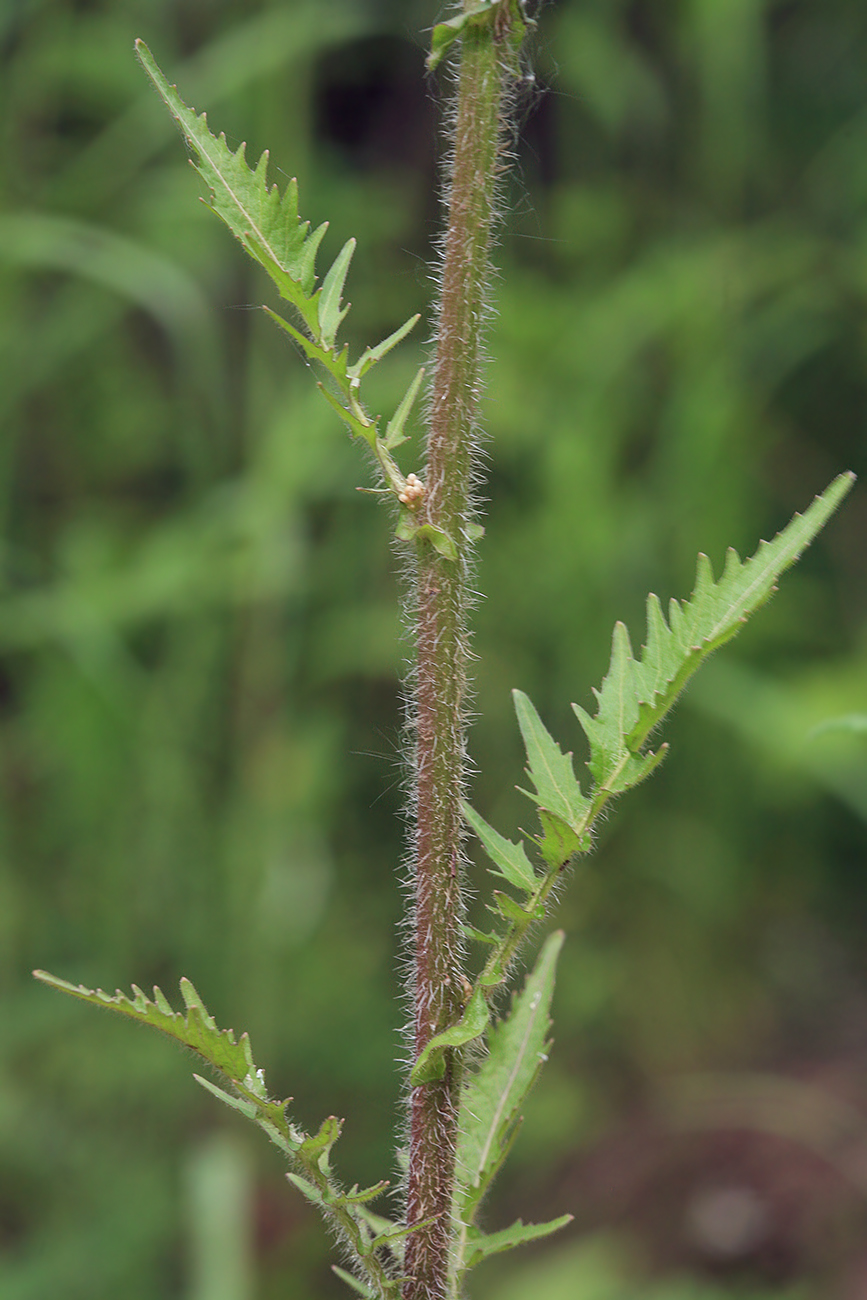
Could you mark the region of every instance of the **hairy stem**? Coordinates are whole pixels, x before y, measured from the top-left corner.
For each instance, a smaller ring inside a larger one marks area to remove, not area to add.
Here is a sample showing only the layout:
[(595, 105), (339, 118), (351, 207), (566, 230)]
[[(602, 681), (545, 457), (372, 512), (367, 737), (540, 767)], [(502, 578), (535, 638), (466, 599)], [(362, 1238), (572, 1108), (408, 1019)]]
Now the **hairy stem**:
[[(416, 1058), (432, 1038), (460, 1018), (465, 999), (460, 932), (462, 825), (460, 805), (464, 782), (468, 633), (467, 629), (468, 571), (472, 539), (473, 430), (479, 385), (482, 331), (505, 80), (502, 42), (511, 6), (505, 0), (498, 20), (467, 27), (462, 42), (425, 480), (424, 520), (447, 533), (456, 545), (457, 559), (447, 559), (426, 542), (419, 549), (416, 598), (415, 805), (414, 1043)], [(434, 1220), (412, 1234), (407, 1241), (405, 1300), (437, 1300), (446, 1293), (461, 1065), (457, 1051), (450, 1051), (443, 1078), (417, 1087), (412, 1092), (407, 1223)]]

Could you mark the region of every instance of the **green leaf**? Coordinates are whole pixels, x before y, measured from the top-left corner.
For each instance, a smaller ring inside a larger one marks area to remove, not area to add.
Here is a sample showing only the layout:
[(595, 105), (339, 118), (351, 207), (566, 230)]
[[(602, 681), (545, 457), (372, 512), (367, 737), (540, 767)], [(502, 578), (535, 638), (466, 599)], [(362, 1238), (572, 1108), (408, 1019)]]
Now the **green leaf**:
[(421, 367), (411, 382), (393, 417), (387, 424), (384, 442), (388, 450), (393, 450), (408, 439), (403, 432), (404, 426), (420, 389), (425, 373), (425, 367)]
[(543, 909), (535, 907), (530, 910), (522, 906), (509, 895), (495, 889), (493, 896), (497, 908), (504, 918), (516, 924), (521, 928), (525, 928), (534, 920), (542, 919), (544, 913)]
[(332, 1265), (331, 1270), (352, 1289), (367, 1300), (375, 1300), (375, 1294), (366, 1284), (338, 1266)]
[(356, 239), (350, 238), (343, 247), (325, 277), (318, 298), (319, 336), (324, 347), (330, 350), (334, 348), (337, 330), (350, 308), (341, 306), (341, 299), (350, 263), (356, 247)]
[(463, 814), (479, 838), (486, 852), (497, 869), (492, 874), (499, 875), (511, 884), (527, 892), (532, 892), (538, 884), (536, 876), (523, 844), (513, 842), (502, 836), (493, 828), (467, 803), (463, 802), (462, 806)]
[(559, 746), (544, 726), (533, 704), (523, 692), (514, 689), (513, 697), (528, 759), (528, 773), (538, 792), (534, 795), (528, 791), (529, 796), (543, 808), (556, 815), (574, 831), (580, 842), (583, 838), (591, 803), (584, 795), (574, 773), (571, 753), (564, 755)]
[(481, 1234), (469, 1233), (465, 1253), (466, 1269), (472, 1268), (491, 1255), (505, 1251), (527, 1242), (540, 1239), (553, 1233), (569, 1224), (574, 1219), (570, 1213), (543, 1224), (525, 1224), (519, 1219), (508, 1228), (492, 1234)]
[(194, 1073), (193, 1077), (203, 1088), (229, 1107), (236, 1110), (248, 1119), (255, 1120), (257, 1116), (257, 1107), (255, 1103), (230, 1094), (199, 1074)]
[(394, 534), (398, 539), (408, 541), (426, 541), (441, 555), (452, 562), (458, 559), (458, 550), (454, 541), (446, 531), (430, 523), (418, 523), (412, 511), (403, 508)]
[(648, 754), (641, 750), (652, 729), (660, 723), (690, 679), (712, 652), (735, 636), (749, 616), (772, 596), (778, 577), (792, 565), (821, 529), (855, 481), (852, 474), (843, 474), (801, 515), (796, 515), (771, 543), (762, 542), (753, 558), (743, 563), (733, 549), (728, 551), (722, 577), (715, 583), (709, 559), (699, 555), (695, 587), (689, 602), (670, 601), (668, 622), (655, 594), (647, 601), (647, 643), (638, 661), (633, 657), (627, 629), (618, 622), (614, 632), (610, 665), (600, 691), (595, 692), (598, 704), (595, 718), (573, 705), (591, 746), (588, 767), (595, 782), (593, 793), (594, 815), (606, 800), (643, 780), (663, 758), (664, 749)]
[(458, 549), (452, 537), (443, 529), (433, 524), (425, 523), (415, 529), (415, 538), (429, 542), (438, 553), (446, 559), (453, 561), (458, 560)]
[(492, 932), (483, 932), (470, 925), (462, 922), (460, 926), (461, 933), (467, 938), (487, 944), (496, 944), (500, 942), (500, 936)]
[(324, 1210), (327, 1207), (321, 1191), (308, 1179), (293, 1172), (288, 1172), (286, 1177), (311, 1203)]
[(481, 1036), (489, 1022), (490, 1014), (482, 986), (478, 985), (474, 990), (462, 1016), (458, 1022), (430, 1040), (416, 1061), (410, 1076), (410, 1085), (414, 1087), (442, 1078), (445, 1072), (444, 1054), (446, 1049), (461, 1046)]
[[(588, 766), (597, 788), (603, 787), (611, 794), (619, 793), (639, 783), (658, 765), (664, 753), (650, 754), (634, 752), (628, 747), (626, 739), (639, 719), (640, 701), (633, 682), (634, 661), (628, 632), (623, 622), (617, 622), (613, 634), (610, 667), (600, 692), (594, 692), (599, 702), (598, 718), (594, 720), (577, 705), (572, 705), (590, 742), (591, 756)], [(648, 602), (649, 617), (656, 617), (650, 611), (659, 609), (658, 603)]]
[(549, 866), (559, 869), (566, 865), (572, 856), (579, 851), (587, 851), (590, 846), (589, 836), (585, 834), (579, 835), (559, 817), (544, 809), (539, 809), (539, 818), (543, 833), (536, 840), (540, 853)]
[(467, 27), (491, 24), (497, 13), (508, 13), (509, 25), (508, 40), (513, 49), (518, 48), (523, 40), (527, 27), (533, 25), (525, 16), (521, 0), (478, 0), (475, 4), (466, 9), (463, 13), (436, 25), (433, 30), (431, 51), (427, 60), (427, 67), (431, 71), (437, 67), (457, 39), (463, 35)]
[(439, 1216), (435, 1215), (426, 1219), (414, 1222), (410, 1225), (392, 1226), (375, 1237), (370, 1244), (370, 1252), (384, 1245), (399, 1257), (401, 1245), (410, 1234), (417, 1231), (421, 1228), (429, 1226), (435, 1222)]
[(237, 1098), (196, 1075), (197, 1080), (214, 1095), (255, 1122), (287, 1156), (300, 1158), (306, 1136), (289, 1123), (286, 1113), (288, 1102), (270, 1098), (266, 1090), (263, 1071), (255, 1066), (248, 1036), (244, 1033), (236, 1043), (233, 1031), (219, 1029), (190, 981), (182, 978), (180, 986), (187, 1013), (173, 1011), (161, 990), (155, 987), (153, 1002), (134, 984), (132, 1000), (118, 990), (113, 996), (102, 991), (76, 986), (42, 971), (33, 971), (37, 979), (80, 1000), (111, 1011), (154, 1028), (194, 1051), (212, 1066), (236, 1090)]
[(140, 1023), (149, 1025), (193, 1050), (227, 1078), (250, 1089), (253, 1084), (262, 1085), (254, 1063), (248, 1036), (244, 1033), (237, 1043), (232, 1030), (219, 1030), (190, 981), (182, 978), (181, 989), (187, 1013), (173, 1011), (162, 991), (155, 987), (153, 1002), (136, 985), (132, 985), (133, 999), (128, 998), (118, 990), (114, 995), (73, 984), (38, 969), (32, 973), (41, 982), (90, 1004), (113, 1011)]
[(326, 229), (325, 224), (309, 234), (309, 223), (299, 220), (297, 186), (294, 180), (289, 182), (282, 197), (277, 186), (269, 186), (267, 180), (268, 152), (262, 154), (254, 171), (246, 162), (244, 143), (233, 154), (222, 135), (214, 137), (208, 128), (206, 114), (198, 115), (181, 100), (176, 89), (167, 82), (143, 41), (136, 41), (136, 49), (140, 62), (197, 156), (196, 168), (210, 189), (212, 210), (221, 218), (250, 254), (268, 271), (281, 294), (299, 310), (314, 335), (318, 333), (318, 319), (314, 295), (316, 251)]
[[(479, 983), (485, 988), (495, 988), (505, 980), (508, 971), (509, 957), (503, 952), (503, 942), (506, 936), (496, 936), (499, 950), (492, 954), (478, 978)], [(525, 924), (521, 929), (521, 934), (527, 929)]]
[(408, 335), (418, 322), (421, 314), (416, 314), (408, 320), (384, 340), (374, 347), (365, 349), (358, 360), (348, 371), (350, 379), (360, 379), (376, 364)]
[(364, 1250), (369, 1252), (373, 1242), (377, 1239), (398, 1261), (403, 1262), (403, 1246), (406, 1233), (402, 1231), (402, 1225), (380, 1214), (375, 1214), (365, 1204), (356, 1207), (356, 1215), (364, 1225), (368, 1240)]
[[(450, 19), (437, 24), (433, 27), (431, 49), (427, 59), (427, 66), (430, 71), (435, 70), (455, 41), (459, 38), (467, 23), (470, 14), (466, 12)], [(473, 12), (489, 7), (493, 0), (485, 0)]]
[[(308, 223), (299, 220), (297, 182), (290, 181), (283, 195), (267, 181), (268, 154), (263, 152), (254, 170), (247, 163), (243, 143), (233, 154), (222, 134), (216, 138), (208, 128), (206, 114), (198, 115), (181, 100), (175, 87), (169, 85), (143, 41), (135, 44), (141, 63), (198, 158), (196, 167), (211, 191), (210, 207), (229, 227), (246, 249), (268, 272), (282, 296), (295, 306), (310, 337), (268, 309), (270, 315), (303, 351), (309, 360), (320, 363), (335, 381), (343, 400), (323, 386), (322, 392), (355, 436), (363, 437), (373, 449), (388, 482), (389, 450), (404, 441), (402, 429), (421, 383), (422, 372), (418, 374), (388, 427), (386, 442), (377, 441), (378, 419), (371, 419), (359, 403), (360, 378), (408, 334), (420, 317), (414, 316), (374, 347), (366, 348), (354, 366), (348, 367), (346, 348), (338, 354), (336, 340), (338, 330), (350, 307), (342, 305), (342, 296), (356, 241), (349, 238), (326, 274), (320, 289), (316, 290), (315, 258), (327, 225), (310, 233)], [(457, 546), (443, 530), (408, 523), (402, 514), (397, 536), (427, 539), (446, 558), (457, 559)]]
[(265, 305), (264, 309), (267, 315), (299, 345), (309, 360), (319, 363), (331, 374), (343, 391), (348, 391), (347, 347), (338, 352), (324, 348), (318, 341), (310, 338), (284, 318)]
[(557, 931), (548, 938), (522, 992), (514, 999), (510, 1015), (490, 1028), (488, 1035), (489, 1055), (468, 1082), (461, 1101), (457, 1155), (457, 1212), (464, 1223), (469, 1223), (508, 1150), (519, 1112), (546, 1057), (550, 1024), (549, 1010), (554, 988), (557, 961), (564, 939), (563, 931)]
[(375, 423), (366, 423), (356, 415), (352, 409), (343, 405), (337, 396), (331, 392), (321, 383), (319, 387), (323, 395), (339, 416), (348, 426), (353, 435), (364, 438), (375, 450), (377, 432)]
[(333, 1116), (329, 1116), (322, 1123), (318, 1132), (314, 1135), (306, 1138), (299, 1149), (298, 1155), (306, 1164), (310, 1165), (314, 1163), (324, 1172), (328, 1172), (328, 1157), (333, 1146), (340, 1136), (342, 1125), (340, 1120)]
[(360, 1206), (379, 1197), (390, 1185), (390, 1180), (380, 1180), (379, 1182), (362, 1189), (355, 1185), (348, 1191), (340, 1195), (338, 1199), (341, 1204), (347, 1205)]

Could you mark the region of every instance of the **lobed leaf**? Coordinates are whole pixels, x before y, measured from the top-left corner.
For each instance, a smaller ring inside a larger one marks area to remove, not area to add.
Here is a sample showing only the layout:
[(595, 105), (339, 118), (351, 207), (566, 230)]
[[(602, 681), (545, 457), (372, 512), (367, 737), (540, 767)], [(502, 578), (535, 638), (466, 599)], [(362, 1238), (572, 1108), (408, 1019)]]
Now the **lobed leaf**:
[(542, 1224), (524, 1224), (520, 1218), (509, 1227), (492, 1234), (468, 1233), (465, 1257), (467, 1269), (472, 1268), (490, 1256), (513, 1248), (519, 1245), (548, 1236), (572, 1222), (574, 1216), (567, 1214)]
[(329, 1116), (322, 1123), (317, 1133), (305, 1139), (299, 1148), (298, 1155), (307, 1165), (315, 1163), (323, 1173), (329, 1172), (328, 1158), (332, 1148), (340, 1136), (343, 1123), (334, 1116)]
[(332, 1180), (329, 1164), (330, 1151), (340, 1135), (342, 1124), (334, 1115), (325, 1119), (316, 1133), (310, 1137), (290, 1124), (286, 1113), (287, 1103), (268, 1098), (262, 1070), (256, 1067), (246, 1033), (237, 1042), (232, 1031), (219, 1029), (190, 981), (180, 980), (185, 1012), (174, 1012), (161, 990), (155, 987), (152, 1001), (135, 985), (132, 999), (118, 991), (115, 995), (74, 985), (40, 970), (33, 973), (39, 980), (82, 1001), (111, 1010), (156, 1029), (193, 1050), (206, 1061), (232, 1086), (232, 1094), (196, 1073), (195, 1079), (216, 1098), (256, 1123), (296, 1166), (286, 1175), (308, 1200), (317, 1205), (351, 1248), (359, 1268), (376, 1287), (373, 1294), (395, 1295), (383, 1272), (379, 1249), (389, 1244), (370, 1231), (367, 1203), (389, 1186), (385, 1181), (361, 1190), (357, 1185), (347, 1192)]
[[(210, 208), (221, 218), (253, 258), (265, 268), (281, 294), (299, 313), (306, 330), (301, 330), (266, 307), (269, 315), (300, 347), (308, 360), (319, 363), (335, 383), (340, 396), (321, 385), (323, 394), (355, 436), (363, 437), (374, 451), (388, 489), (399, 497), (404, 481), (389, 453), (404, 441), (403, 427), (419, 389), (424, 371), (418, 373), (388, 426), (385, 441), (378, 438), (379, 418), (371, 418), (361, 405), (359, 390), (362, 377), (407, 336), (420, 317), (412, 317), (375, 346), (367, 347), (353, 365), (349, 366), (346, 348), (338, 349), (337, 332), (350, 307), (341, 301), (356, 241), (348, 239), (317, 290), (315, 260), (327, 223), (313, 231), (299, 218), (297, 183), (290, 180), (282, 196), (278, 186), (268, 184), (268, 153), (264, 151), (254, 169), (246, 161), (244, 143), (233, 153), (222, 134), (216, 138), (208, 128), (206, 114), (198, 115), (182, 101), (175, 88), (167, 82), (144, 42), (135, 42), (141, 64), (179, 126), (196, 157), (195, 167), (210, 189)], [(442, 530), (418, 523), (402, 510), (396, 536), (404, 540), (428, 541), (448, 559), (458, 558), (454, 541)]]
[(379, 1182), (362, 1189), (355, 1185), (340, 1198), (346, 1204), (361, 1205), (380, 1196), (390, 1185), (389, 1180), (380, 1180)]
[(193, 1077), (201, 1086), (228, 1107), (237, 1111), (249, 1119), (255, 1121), (257, 1117), (257, 1107), (256, 1103), (228, 1093), (206, 1078), (194, 1072)]
[(371, 1241), (376, 1238), (388, 1238), (387, 1250), (398, 1262), (402, 1263), (404, 1254), (404, 1237), (395, 1235), (399, 1232), (401, 1225), (386, 1217), (372, 1211), (365, 1205), (359, 1205), (358, 1210), (358, 1215), (368, 1231), (368, 1237)]
[(538, 814), (542, 833), (535, 839), (541, 855), (550, 868), (561, 869), (576, 852), (589, 850), (590, 840), (584, 827), (578, 832), (557, 816), (541, 807)]
[(91, 990), (82, 985), (77, 986), (41, 970), (32, 972), (37, 979), (82, 1001), (117, 1012), (126, 1017), (151, 1026), (193, 1050), (227, 1078), (251, 1092), (254, 1086), (264, 1094), (264, 1086), (253, 1060), (249, 1039), (246, 1033), (236, 1042), (233, 1030), (219, 1030), (191, 982), (184, 978), (179, 982), (187, 1013), (174, 1012), (161, 990), (155, 986), (153, 1002), (136, 985), (132, 986), (134, 997), (130, 998), (118, 991), (113, 996), (101, 990)]
[(291, 1171), (285, 1177), (300, 1191), (305, 1198), (322, 1210), (326, 1209), (326, 1202), (321, 1189), (308, 1179)]
[(457, 561), (459, 553), (456, 544), (451, 536), (443, 529), (431, 523), (418, 523), (412, 511), (403, 508), (394, 535), (404, 541), (419, 540), (429, 542), (435, 550), (447, 560)]
[(299, 310), (314, 335), (318, 333), (314, 296), (316, 252), (327, 227), (323, 225), (309, 234), (309, 223), (299, 219), (297, 184), (292, 179), (281, 196), (278, 186), (267, 185), (268, 152), (264, 152), (253, 170), (246, 161), (244, 143), (233, 154), (222, 132), (218, 138), (209, 131), (206, 114), (198, 115), (181, 100), (176, 88), (168, 84), (145, 43), (137, 40), (136, 49), (141, 64), (199, 159), (194, 165), (211, 191), (211, 207), (248, 251), (267, 270), (281, 294)]
[(537, 793), (522, 791), (537, 803), (542, 831), (536, 842), (542, 856), (549, 866), (560, 867), (576, 852), (588, 849), (590, 845), (587, 829), (592, 804), (584, 795), (574, 773), (571, 753), (564, 755), (559, 746), (544, 726), (533, 704), (523, 692), (514, 690), (513, 698), (529, 764), (528, 771)]
[(756, 555), (743, 563), (732, 548), (728, 550), (721, 579), (715, 581), (709, 559), (699, 555), (694, 593), (687, 602), (670, 601), (668, 622), (656, 595), (649, 596), (647, 604), (647, 642), (638, 661), (633, 656), (627, 629), (619, 622), (614, 629), (610, 666), (600, 690), (595, 692), (598, 706), (595, 717), (573, 705), (590, 744), (588, 767), (594, 780), (594, 813), (610, 797), (634, 786), (651, 772), (664, 755), (664, 747), (652, 754), (641, 750), (652, 729), (660, 723), (695, 672), (713, 651), (734, 637), (750, 615), (770, 598), (782, 573), (792, 565), (817, 534), (852, 486), (854, 475), (842, 473), (802, 515), (797, 514), (772, 542), (761, 542)]

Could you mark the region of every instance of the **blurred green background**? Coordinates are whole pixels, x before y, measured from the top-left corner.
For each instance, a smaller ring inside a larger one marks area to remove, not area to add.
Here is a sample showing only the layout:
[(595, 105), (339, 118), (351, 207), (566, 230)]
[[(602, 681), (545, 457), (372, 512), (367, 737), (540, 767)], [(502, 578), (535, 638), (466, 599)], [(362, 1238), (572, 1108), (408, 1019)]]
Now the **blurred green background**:
[[(399, 911), (403, 785), (400, 680), (408, 654), (395, 604), (401, 581), (385, 512), (354, 489), (372, 476), (284, 340), (255, 307), (269, 295), (265, 279), (203, 205), (182, 144), (131, 55), (141, 35), (183, 95), (254, 157), (268, 146), (275, 178), (298, 175), (304, 215), (332, 221), (324, 257), (358, 235), (347, 333), (356, 352), (420, 309), (430, 323), (441, 85), (423, 77), (426, 31), (441, 12), (426, 0), (1, 0), (0, 5), (0, 538), (0, 1294), (4, 1300), (321, 1300), (342, 1294), (316, 1217), (284, 1181), (279, 1158), (190, 1081), (190, 1061), (164, 1043), (34, 985), (32, 966), (107, 989), (194, 980), (220, 1023), (248, 1029), (273, 1091), (294, 1097), (300, 1122), (347, 1115), (337, 1163), (349, 1183), (387, 1176), (401, 1112), (393, 1055), (402, 1052)], [(479, 566), (474, 803), (506, 833), (530, 822), (509, 688), (526, 689), (567, 748), (581, 744), (569, 701), (587, 702), (605, 670), (612, 622), (624, 617), (640, 644), (645, 592), (686, 596), (698, 551), (750, 553), (843, 468), (867, 471), (867, 13), (861, 0), (560, 0), (545, 7), (518, 110), (517, 166), (507, 188), (485, 402), (490, 507)], [(569, 1234), (477, 1275), (478, 1300), (720, 1300), (854, 1300), (867, 1294), (867, 599), (865, 490), (858, 486), (838, 518), (739, 641), (706, 668), (666, 730), (673, 752), (660, 773), (608, 819), (598, 856), (578, 872), (555, 918), (570, 932), (556, 1005), (556, 1045), (487, 1221), (575, 1213)], [(396, 400), (425, 351), (423, 330), (376, 378), (382, 407)]]

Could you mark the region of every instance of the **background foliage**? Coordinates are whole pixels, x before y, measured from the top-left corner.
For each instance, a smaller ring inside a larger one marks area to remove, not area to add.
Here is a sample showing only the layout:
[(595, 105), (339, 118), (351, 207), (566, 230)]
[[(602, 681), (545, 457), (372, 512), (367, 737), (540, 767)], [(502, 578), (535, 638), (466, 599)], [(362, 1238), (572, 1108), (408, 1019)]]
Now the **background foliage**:
[[(299, 179), (304, 214), (333, 222), (326, 255), (358, 235), (349, 324), (361, 346), (430, 304), (438, 87), (423, 80), (424, 31), (439, 14), (426, 2), (8, 0), (0, 8), (0, 368), (0, 575), (0, 1292), (10, 1300), (241, 1300), (338, 1295), (317, 1220), (283, 1182), (278, 1163), (190, 1082), (188, 1063), (162, 1043), (53, 997), (29, 978), (34, 965), (104, 988), (193, 978), (220, 1023), (249, 1029), (275, 1091), (296, 1096), (298, 1116), (348, 1115), (339, 1164), (351, 1182), (386, 1174), (399, 1101), (391, 1059), (400, 1042), (396, 877), (401, 857), (400, 630), (386, 516), (354, 489), (367, 473), (286, 343), (258, 311), (265, 282), (201, 205), (182, 147), (131, 55), (140, 35), (211, 123)], [(525, 689), (567, 746), (580, 743), (569, 700), (584, 703), (605, 669), (612, 622), (624, 616), (640, 642), (644, 594), (688, 595), (699, 548), (719, 566), (727, 543), (748, 554), (846, 466), (865, 474), (867, 247), (867, 21), (860, 0), (561, 0), (543, 10), (501, 253), (486, 409), (490, 441), (490, 511), (480, 567), (475, 805), (504, 832), (519, 825), (520, 744), (508, 690)], [(479, 1297), (626, 1300), (642, 1267), (652, 1300), (861, 1296), (867, 1275), (863, 1236), (867, 1190), (867, 967), (864, 956), (867, 760), (863, 730), (821, 727), (829, 719), (867, 713), (867, 510), (858, 487), (839, 517), (740, 641), (704, 671), (669, 730), (673, 753), (658, 776), (607, 822), (603, 852), (566, 893), (557, 920), (570, 932), (555, 1009), (557, 1044), (490, 1219), (574, 1212), (574, 1237), (478, 1280)], [(423, 349), (411, 343), (381, 380), (397, 401)]]

